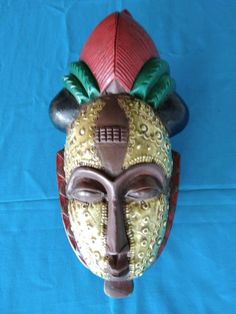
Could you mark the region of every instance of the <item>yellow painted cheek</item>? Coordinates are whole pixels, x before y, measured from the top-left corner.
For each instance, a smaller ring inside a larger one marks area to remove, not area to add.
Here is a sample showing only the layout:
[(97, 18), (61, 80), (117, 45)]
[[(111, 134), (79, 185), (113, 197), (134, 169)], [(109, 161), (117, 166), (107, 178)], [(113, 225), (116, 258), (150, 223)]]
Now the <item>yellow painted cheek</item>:
[(169, 207), (167, 196), (162, 195), (158, 198), (154, 198), (148, 201), (143, 201), (139, 203), (135, 202), (129, 202), (126, 206), (127, 233), (130, 243), (130, 278), (134, 278), (142, 275), (145, 270), (149, 267), (156, 257), (159, 248), (164, 236)]
[(105, 235), (107, 223), (107, 207), (105, 203), (101, 202), (93, 204), (84, 203), (74, 200), (70, 200), (68, 206), (69, 219), (71, 224), (71, 228), (80, 251), (81, 255), (85, 261), (89, 269), (94, 273), (100, 277), (104, 279), (109, 279), (106, 270), (107, 266), (106, 251), (106, 246)]

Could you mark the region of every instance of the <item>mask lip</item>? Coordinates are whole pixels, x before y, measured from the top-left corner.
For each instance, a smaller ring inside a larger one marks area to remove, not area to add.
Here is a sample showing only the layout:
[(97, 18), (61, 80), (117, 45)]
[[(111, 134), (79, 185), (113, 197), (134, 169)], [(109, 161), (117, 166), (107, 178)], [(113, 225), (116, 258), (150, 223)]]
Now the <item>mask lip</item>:
[[(66, 185), (64, 169), (64, 148), (63, 150), (58, 151), (56, 157), (56, 161), (57, 179), (58, 187), (61, 209), (62, 218), (64, 226), (65, 231), (70, 244), (72, 248), (76, 255), (84, 266), (88, 268), (87, 264), (84, 261), (76, 242), (72, 231), (70, 225), (68, 213), (68, 199), (66, 195)], [(179, 182), (180, 168), (180, 154), (172, 149), (173, 167), (172, 174), (170, 180), (169, 213), (168, 211), (167, 225), (165, 232), (164, 237), (158, 251), (156, 259), (151, 263), (153, 264), (160, 255), (164, 248), (168, 239), (173, 222), (177, 202)]]

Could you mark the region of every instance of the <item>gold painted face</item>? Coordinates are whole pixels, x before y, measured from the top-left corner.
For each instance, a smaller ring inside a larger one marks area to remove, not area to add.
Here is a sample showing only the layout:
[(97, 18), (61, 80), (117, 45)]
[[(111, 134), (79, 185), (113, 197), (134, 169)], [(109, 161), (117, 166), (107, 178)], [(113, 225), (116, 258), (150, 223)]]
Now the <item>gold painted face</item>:
[(107, 221), (107, 207), (104, 202), (100, 202), (93, 204), (84, 203), (77, 200), (70, 200), (68, 206), (68, 212), (71, 225), (71, 229), (75, 237), (80, 253), (87, 265), (90, 270), (95, 274), (100, 277), (105, 279), (109, 279), (107, 272), (106, 242), (106, 237), (105, 233)]
[(149, 268), (156, 258), (158, 250), (163, 240), (166, 226), (169, 207), (168, 198), (162, 194), (160, 196), (144, 201), (138, 203), (133, 201), (126, 204), (125, 210), (131, 245), (130, 250), (130, 276), (133, 278), (141, 276), (146, 269)]
[[(129, 250), (127, 254), (129, 262), (129, 271), (126, 275), (118, 277), (117, 280), (123, 280), (132, 279), (141, 275), (154, 261), (164, 236), (169, 207), (169, 192), (160, 188), (159, 192), (147, 197), (135, 199), (129, 197), (123, 192), (119, 195), (122, 199), (125, 229), (129, 243)], [(168, 134), (161, 121), (147, 104), (141, 101), (125, 95), (117, 95), (119, 105), (125, 112), (129, 125), (128, 144), (122, 168), (124, 172), (144, 164), (151, 164), (159, 166), (168, 185), (172, 170), (172, 160), (171, 149)], [(88, 267), (93, 273), (106, 280), (114, 280), (109, 268), (109, 258), (107, 254), (107, 240), (109, 200), (101, 190), (101, 195), (94, 195), (94, 202), (81, 201), (80, 197), (70, 197), (68, 204), (68, 211), (71, 228), (77, 243), (80, 253)], [(69, 129), (65, 149), (64, 169), (67, 184), (69, 184), (74, 171), (80, 167), (86, 166), (106, 173), (106, 169), (102, 169), (102, 163), (96, 150), (94, 138), (96, 120), (105, 105), (101, 97), (85, 107)], [(88, 186), (87, 190), (79, 191), (82, 199), (86, 199), (86, 193), (92, 193)], [(74, 192), (78, 190), (75, 185)]]

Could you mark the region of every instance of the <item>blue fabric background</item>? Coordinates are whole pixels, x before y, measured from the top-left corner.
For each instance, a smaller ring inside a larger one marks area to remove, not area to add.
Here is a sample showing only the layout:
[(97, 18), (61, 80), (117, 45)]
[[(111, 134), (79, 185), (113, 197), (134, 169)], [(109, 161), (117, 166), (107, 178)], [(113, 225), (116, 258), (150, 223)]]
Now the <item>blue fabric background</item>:
[[(31, 0), (6, 1), (0, 0), (0, 96), (0, 123), (1, 127), (0, 146), (0, 314), (16, 314), (130, 313), (192, 314), (205, 313), (236, 313), (236, 229), (236, 104), (236, 4), (234, 0), (196, 1), (147, 0), (141, 1), (127, 0), (119, 1)], [(79, 263), (71, 249), (64, 232), (60, 215), (55, 173), (55, 154), (64, 144), (65, 136), (53, 127), (48, 116), (48, 103), (62, 87), (61, 77), (67, 73), (69, 63), (78, 59), (82, 46), (92, 30), (100, 20), (110, 13), (124, 8), (128, 9), (145, 28), (155, 41), (162, 57), (168, 61), (177, 84), (177, 90), (189, 106), (191, 117), (188, 127), (172, 140), (173, 146), (182, 156), (181, 188), (175, 220), (168, 244), (157, 263), (139, 279), (135, 281), (135, 290), (131, 298), (120, 300), (109, 299), (103, 293), (103, 281), (92, 274)]]

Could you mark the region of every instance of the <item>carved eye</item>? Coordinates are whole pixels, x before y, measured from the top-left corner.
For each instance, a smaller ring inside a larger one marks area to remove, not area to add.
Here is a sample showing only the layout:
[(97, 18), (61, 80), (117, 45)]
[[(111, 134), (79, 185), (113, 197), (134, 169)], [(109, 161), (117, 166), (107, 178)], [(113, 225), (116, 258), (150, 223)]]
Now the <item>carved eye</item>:
[(127, 192), (126, 193), (125, 197), (132, 200), (138, 200), (136, 201), (147, 200), (156, 197), (157, 197), (162, 193), (162, 189), (159, 183), (153, 178), (149, 176), (143, 176), (135, 180), (130, 184)]
[(70, 195), (70, 198), (78, 200), (78, 201), (90, 203), (99, 202), (103, 200), (104, 198), (104, 193), (102, 193), (102, 192), (90, 189), (83, 189), (79, 188), (74, 190), (73, 191)]
[(74, 187), (72, 186), (71, 190), (67, 191), (67, 197), (70, 199), (74, 199), (82, 202), (91, 203), (101, 202), (106, 197), (106, 193), (102, 185), (99, 183), (93, 180), (86, 180), (86, 179), (80, 181), (76, 183)]
[(131, 199), (138, 200), (145, 200), (150, 199), (156, 197), (158, 197), (160, 195), (161, 191), (159, 190), (148, 188), (141, 188), (136, 190), (132, 190), (128, 192), (127, 191), (126, 197)]

